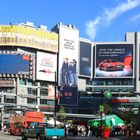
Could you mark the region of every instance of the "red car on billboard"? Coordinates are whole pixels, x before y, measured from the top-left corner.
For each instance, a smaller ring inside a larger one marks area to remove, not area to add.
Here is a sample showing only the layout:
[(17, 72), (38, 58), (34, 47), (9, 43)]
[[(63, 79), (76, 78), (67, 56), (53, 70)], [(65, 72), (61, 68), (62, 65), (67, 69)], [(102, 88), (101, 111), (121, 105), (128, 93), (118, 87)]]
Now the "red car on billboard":
[(99, 64), (99, 70), (109, 71), (113, 71), (122, 70), (124, 69), (124, 63), (122, 62), (120, 62), (116, 60), (110, 59), (106, 59), (108, 60), (104, 60), (100, 63)]

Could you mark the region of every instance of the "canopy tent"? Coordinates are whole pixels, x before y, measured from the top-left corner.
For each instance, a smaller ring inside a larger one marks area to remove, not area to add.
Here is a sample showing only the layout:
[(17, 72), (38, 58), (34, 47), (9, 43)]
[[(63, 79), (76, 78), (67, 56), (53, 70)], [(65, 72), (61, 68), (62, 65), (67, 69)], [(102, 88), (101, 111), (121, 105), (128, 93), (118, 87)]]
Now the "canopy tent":
[[(49, 124), (54, 125), (55, 123), (54, 119), (51, 119), (46, 122)], [(56, 125), (59, 125), (61, 123), (58, 121), (56, 121)]]
[[(108, 126), (115, 126), (124, 125), (124, 121), (116, 115), (114, 114), (110, 114), (112, 115), (106, 115), (102, 116), (102, 122), (103, 126), (104, 124)], [(88, 123), (90, 126), (98, 126), (99, 123), (100, 125), (101, 121), (101, 116), (100, 118), (89, 120)]]

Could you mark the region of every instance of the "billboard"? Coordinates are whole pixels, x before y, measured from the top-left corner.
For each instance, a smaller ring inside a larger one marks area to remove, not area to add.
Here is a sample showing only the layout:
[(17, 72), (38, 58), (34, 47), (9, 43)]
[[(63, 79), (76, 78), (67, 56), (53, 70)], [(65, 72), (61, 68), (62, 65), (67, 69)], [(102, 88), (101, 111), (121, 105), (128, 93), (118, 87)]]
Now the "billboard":
[(29, 58), (30, 60), (29, 56), (25, 55), (15, 54), (0, 54), (0, 74), (20, 74), (29, 75)]
[(36, 79), (39, 80), (54, 82), (56, 81), (56, 77), (55, 73), (57, 73), (57, 56), (56, 54), (52, 54), (43, 52), (37, 52), (37, 58), (36, 62), (37, 60), (36, 71)]
[(79, 70), (79, 75), (85, 77), (89, 77), (90, 79), (91, 75), (91, 68), (92, 70), (91, 65), (91, 51), (92, 53), (91, 49), (92, 51), (91, 44), (92, 43), (88, 43), (86, 42), (80, 41), (80, 49), (79, 47), (80, 51), (80, 63), (79, 61), (80, 65)]
[(61, 86), (67, 85), (68, 86), (77, 86), (78, 68), (78, 58), (79, 40), (79, 31), (76, 29), (71, 27), (71, 28), (67, 26), (61, 25), (60, 24), (59, 32), (60, 36), (59, 41), (59, 70), (58, 79), (59, 77), (58, 84)]
[(64, 86), (63, 88), (62, 86), (60, 90), (61, 92), (59, 100), (59, 105), (73, 106), (77, 106), (78, 104), (78, 91), (77, 87)]
[(26, 26), (19, 26), (13, 25), (11, 26), (0, 26), (0, 45), (4, 47), (5, 46), (20, 46), (24, 47), (27, 46), (31, 48), (39, 49), (54, 52), (58, 52), (58, 34), (51, 32), (45, 31), (39, 28), (38, 29), (34, 28), (24, 27)]
[(128, 44), (122, 43), (124, 44), (96, 44), (95, 53), (96, 53), (95, 56), (96, 57), (95, 60), (96, 60), (95, 65), (95, 77), (102, 78), (132, 78), (133, 76), (134, 71), (133, 70), (133, 44)]

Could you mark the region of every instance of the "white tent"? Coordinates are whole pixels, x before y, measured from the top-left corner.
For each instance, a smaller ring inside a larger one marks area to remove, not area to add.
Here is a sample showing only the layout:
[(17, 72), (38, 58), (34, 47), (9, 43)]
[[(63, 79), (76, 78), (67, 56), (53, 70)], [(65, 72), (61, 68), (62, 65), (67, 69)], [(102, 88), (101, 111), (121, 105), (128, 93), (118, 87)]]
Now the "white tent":
[[(55, 123), (54, 119), (51, 119), (46, 122), (49, 124), (54, 125)], [(58, 121), (56, 121), (56, 125), (59, 125), (61, 123)]]

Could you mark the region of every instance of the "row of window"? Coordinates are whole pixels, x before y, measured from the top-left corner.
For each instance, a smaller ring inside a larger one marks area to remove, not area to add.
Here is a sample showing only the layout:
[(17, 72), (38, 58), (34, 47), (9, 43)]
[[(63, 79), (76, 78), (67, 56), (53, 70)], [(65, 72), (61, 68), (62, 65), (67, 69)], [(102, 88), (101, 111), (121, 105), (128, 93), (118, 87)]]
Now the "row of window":
[(102, 79), (97, 79), (99, 80), (95, 80), (91, 81), (89, 80), (85, 81), (87, 82), (87, 85), (92, 85), (96, 86), (101, 85), (134, 85), (134, 81), (133, 80), (125, 79), (121, 80), (123, 79), (116, 80), (115, 78), (115, 80), (113, 79), (109, 80), (111, 79), (104, 79), (106, 80)]
[[(44, 105), (53, 106), (54, 106), (55, 102), (54, 104), (54, 100), (42, 99), (40, 99), (40, 104)], [(12, 98), (7, 98), (5, 95), (4, 97), (4, 103), (11, 103), (16, 104), (16, 102), (17, 98), (13, 96)], [(37, 98), (27, 98), (27, 104), (35, 104), (36, 106), (37, 102)], [(0, 97), (0, 102), (2, 102), (1, 98)]]

